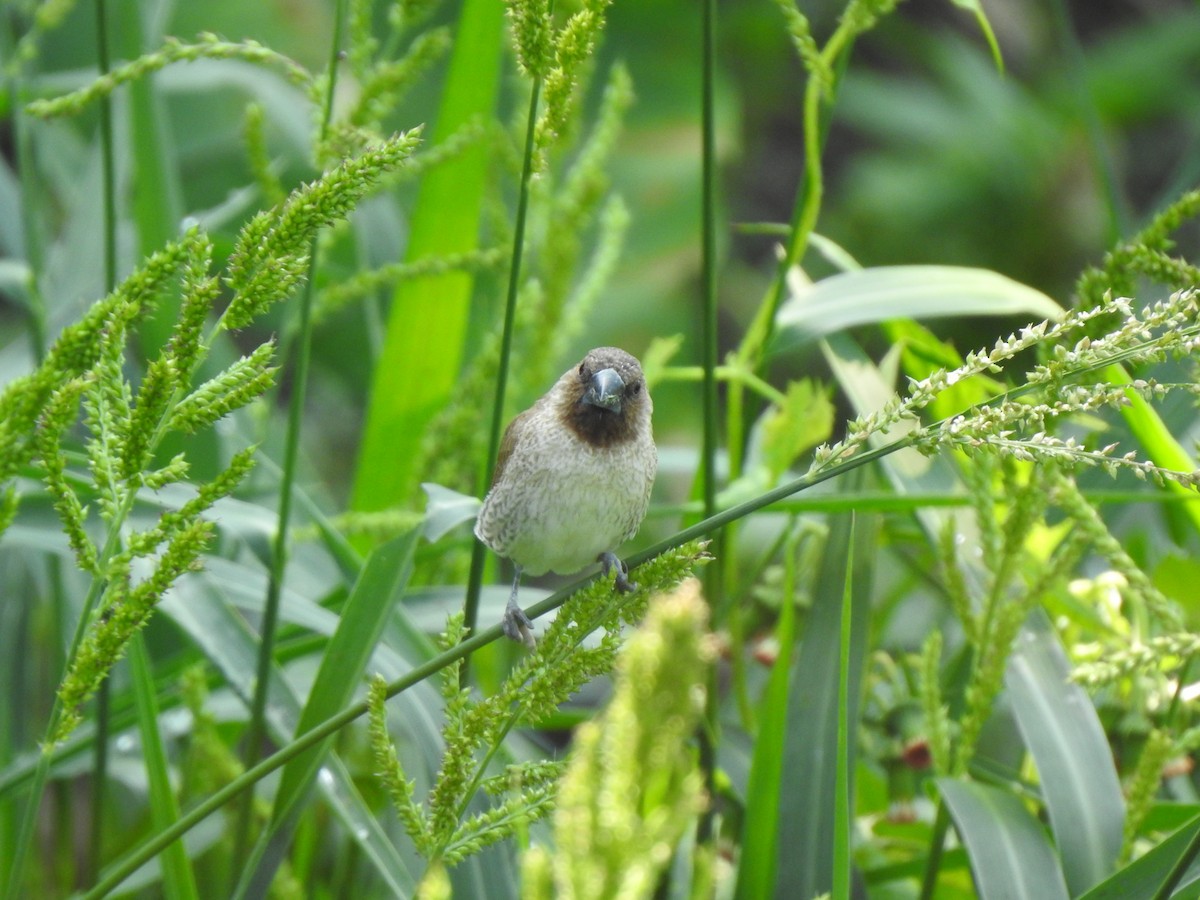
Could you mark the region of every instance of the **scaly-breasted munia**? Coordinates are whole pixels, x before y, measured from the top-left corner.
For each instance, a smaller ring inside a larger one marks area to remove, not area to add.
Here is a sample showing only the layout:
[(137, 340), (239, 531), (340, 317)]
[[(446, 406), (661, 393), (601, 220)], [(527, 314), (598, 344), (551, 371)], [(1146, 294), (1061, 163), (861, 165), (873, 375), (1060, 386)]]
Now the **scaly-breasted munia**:
[(657, 467), (657, 454), (651, 427), (652, 403), (638, 359), (619, 348), (603, 347), (591, 350), (578, 365), (565, 372), (545, 395), (512, 421), (503, 436), (492, 484), (476, 522), (475, 534), (486, 546), (512, 561), (517, 569), (502, 625), (507, 636), (533, 647), (532, 623), (516, 602), (521, 574), (571, 574), (594, 562), (601, 562), (605, 573), (616, 568), (615, 587), (623, 592), (633, 589), (626, 568), (613, 551), (637, 532), (646, 512)]

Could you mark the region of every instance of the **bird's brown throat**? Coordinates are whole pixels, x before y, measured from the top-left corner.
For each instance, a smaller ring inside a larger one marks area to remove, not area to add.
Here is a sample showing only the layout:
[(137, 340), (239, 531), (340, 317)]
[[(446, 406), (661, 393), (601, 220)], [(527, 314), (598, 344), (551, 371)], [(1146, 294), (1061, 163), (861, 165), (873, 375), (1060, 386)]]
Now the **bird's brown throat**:
[(636, 436), (636, 425), (631, 415), (605, 410), (584, 402), (575, 402), (566, 416), (566, 423), (579, 438), (593, 447), (608, 448), (633, 441)]

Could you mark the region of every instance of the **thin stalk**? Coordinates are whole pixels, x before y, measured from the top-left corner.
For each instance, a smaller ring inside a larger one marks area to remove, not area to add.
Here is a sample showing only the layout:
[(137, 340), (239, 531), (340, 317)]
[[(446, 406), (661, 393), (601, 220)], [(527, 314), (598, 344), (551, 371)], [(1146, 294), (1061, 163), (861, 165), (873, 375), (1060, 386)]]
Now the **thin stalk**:
[(832, 900), (849, 900), (851, 879), (850, 845), (852, 821), (849, 761), (850, 755), (849, 735), (851, 724), (848, 719), (850, 696), (850, 674), (853, 619), (854, 518), (851, 512), (851, 539), (847, 547), (846, 575), (841, 612), (838, 684), (838, 698), (834, 806), (834, 854)]
[[(540, 76), (534, 78), (530, 94), (521, 178), (514, 226), (513, 241), (501, 341), (499, 365), (496, 379), (486, 463), (481, 480), (482, 485), (488, 484), (496, 465), (504, 420), (504, 407), (518, 294), (531, 180), (533, 173), (534, 139), (542, 80)], [(486, 549), (481, 541), (474, 541), (464, 609), (464, 621), (468, 634), (475, 630), (486, 554)], [(469, 677), (468, 663), (464, 663), (460, 674), (465, 684)]]
[[(104, 280), (106, 294), (114, 289), (116, 281), (116, 218), (112, 112), (111, 94), (100, 99), (99, 110), (100, 147), (102, 171)], [(96, 36), (99, 74), (103, 77), (108, 74), (110, 67), (106, 0), (96, 0)]]
[[(91, 883), (99, 872), (102, 855), (107, 788), (110, 691), (110, 682), (106, 679), (100, 684), (96, 704), (97, 730), (93, 753), (89, 839), (83, 869), (83, 883)], [(99, 103), (99, 122), (102, 180), (104, 290), (107, 295), (114, 290), (116, 282), (116, 214), (114, 148), (111, 96), (105, 96)], [(107, 4), (106, 0), (95, 0), (98, 69), (101, 76), (107, 75), (110, 69)]]
[[(716, 10), (715, 0), (705, 0), (702, 8), (703, 48), (701, 64), (702, 76), (702, 196), (701, 211), (703, 374), (702, 388), (703, 402), (703, 440), (702, 463), (704, 517), (710, 518), (716, 511), (716, 464), (718, 433), (718, 418), (716, 374), (718, 363), (717, 245), (716, 234), (716, 162), (714, 110), (714, 89)], [(720, 578), (708, 578), (710, 606), (718, 606), (718, 597), (711, 592), (720, 586)], [(722, 555), (718, 553), (715, 561), (719, 566)]]
[(950, 821), (948, 811), (943, 800), (939, 799), (937, 806), (935, 821), (925, 868), (923, 876), (919, 900), (932, 900), (936, 886), (944, 851), (945, 840), (949, 827)]
[(96, 730), (93, 751), (90, 821), (87, 852), (82, 867), (81, 882), (85, 884), (94, 882), (100, 870), (100, 861), (103, 857), (105, 809), (107, 798), (108, 747), (110, 732), (110, 690), (107, 678), (97, 692), (96, 705)]
[[(701, 108), (702, 157), (701, 238), (702, 267), (701, 278), (703, 365), (702, 397), (703, 410), (702, 487), (703, 513), (706, 520), (716, 512), (716, 465), (718, 433), (716, 379), (718, 356), (716, 201), (716, 170), (714, 76), (716, 61), (716, 0), (704, 0), (702, 5)], [(716, 796), (716, 744), (719, 739), (719, 696), (715, 666), (710, 666), (707, 673), (705, 723), (698, 729), (699, 759), (708, 796)], [(708, 603), (715, 623), (724, 605), (722, 600), (725, 577), (726, 546), (732, 538), (721, 531), (716, 537), (718, 545), (714, 553), (714, 564), (704, 577)], [(697, 844), (708, 844), (713, 839), (713, 812), (707, 811), (698, 819)]]
[[(733, 365), (717, 365), (712, 371), (717, 381), (742, 384), (757, 393), (765, 400), (777, 404), (786, 403), (786, 395), (752, 371)], [(663, 382), (689, 382), (706, 381), (708, 372), (704, 366), (672, 366), (664, 370), (659, 380)]]
[[(822, 99), (831, 107), (839, 78), (835, 77), (833, 84), (823, 85), (815, 71), (810, 70), (803, 101), (804, 157), (804, 174), (798, 186), (786, 240), (774, 277), (737, 351), (737, 360), (741, 367), (757, 370), (772, 333), (776, 316), (785, 296), (788, 271), (803, 258), (816, 225), (823, 196), (823, 176), (821, 159), (828, 132), (829, 119), (821, 120)], [(731, 383), (727, 397), (728, 444), (730, 479), (734, 480), (741, 474), (744, 443), (741, 439), (744, 428), (744, 390), (738, 383)], [(843, 18), (819, 55), (825, 72), (845, 67), (847, 52), (856, 34), (855, 26)]]
[[(275, 646), (281, 595), (286, 572), (293, 492), (298, 464), (300, 437), (303, 420), (311, 355), (313, 297), (318, 254), (317, 240), (314, 236), (310, 247), (307, 277), (301, 294), (292, 389), (289, 404), (278, 511), (256, 669), (255, 691), (252, 701), (244, 751), (246, 769), (252, 768), (261, 757), (262, 745), (266, 735), (266, 705)], [(346, 0), (337, 0), (328, 66), (328, 80), (318, 140), (324, 141), (332, 118), (333, 100), (338, 76)], [(236, 878), (248, 846), (254, 795), (252, 790), (245, 795), (238, 816), (232, 874)]]

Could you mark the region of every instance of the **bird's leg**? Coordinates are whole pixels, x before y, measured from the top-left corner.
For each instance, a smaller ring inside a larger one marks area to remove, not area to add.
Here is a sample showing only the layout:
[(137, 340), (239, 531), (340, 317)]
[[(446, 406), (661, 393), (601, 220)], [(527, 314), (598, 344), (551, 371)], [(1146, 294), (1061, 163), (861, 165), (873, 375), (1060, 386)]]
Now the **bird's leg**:
[(533, 650), (536, 646), (536, 641), (533, 630), (533, 623), (517, 603), (518, 590), (522, 569), (516, 565), (512, 590), (502, 620), (502, 628), (504, 632), (510, 639), (523, 643), (528, 649)]
[(601, 564), (603, 576), (607, 578), (610, 572), (615, 569), (617, 574), (614, 583), (615, 588), (623, 594), (635, 590), (638, 586), (635, 582), (631, 582), (628, 577), (628, 570), (624, 563), (612, 552), (603, 552), (597, 557), (597, 561)]

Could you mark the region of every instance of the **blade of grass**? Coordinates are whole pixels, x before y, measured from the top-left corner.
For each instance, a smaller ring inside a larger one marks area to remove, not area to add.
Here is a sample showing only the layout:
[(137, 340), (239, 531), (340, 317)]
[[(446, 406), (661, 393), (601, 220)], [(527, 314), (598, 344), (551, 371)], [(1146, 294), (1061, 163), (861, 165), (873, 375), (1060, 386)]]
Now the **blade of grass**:
[[(169, 766), (158, 723), (159, 712), (152, 669), (143, 634), (135, 635), (129, 646), (129, 659), (143, 752), (148, 780), (152, 823), (157, 830), (166, 828), (179, 819), (179, 810), (170, 778)], [(168, 846), (163, 855), (163, 887), (168, 900), (187, 900), (198, 897), (194, 873), (184, 844), (181, 839)]]
[[(1195, 883), (1197, 871), (1186, 872), (1195, 857), (1186, 853), (1200, 834), (1200, 814), (1191, 818), (1153, 848), (1121, 870), (1083, 895), (1079, 900), (1124, 900), (1131, 897), (1153, 897), (1157, 900), (1166, 900), (1176, 888)], [(1177, 878), (1173, 875), (1184, 861), (1188, 864), (1179, 869)], [(1185, 880), (1181, 877), (1186, 873), (1192, 876)]]
[[(715, 373), (718, 361), (716, 196), (715, 87), (717, 12), (716, 0), (704, 0), (700, 9), (702, 21), (701, 84), (701, 290), (703, 379), (702, 386), (703, 429), (701, 466), (703, 517), (710, 518), (716, 511), (717, 486), (716, 481), (718, 415)], [(735, 538), (727, 529), (715, 534), (714, 563), (704, 572), (705, 593), (714, 627), (728, 618), (731, 629), (736, 682), (744, 683), (741, 619), (736, 609), (729, 616), (723, 601), (726, 574), (725, 557)], [(698, 731), (699, 757), (706, 788), (710, 796), (716, 795), (716, 743), (719, 739), (719, 696), (715, 667), (709, 667), (705, 721)], [(712, 838), (713, 812), (708, 808), (698, 818), (696, 839), (699, 846), (707, 845)]]
[(846, 272), (822, 279), (781, 305), (776, 321), (776, 335), (773, 351), (780, 352), (803, 342), (861, 325), (902, 318), (921, 319), (951, 317), (1029, 314), (1041, 319), (1057, 320), (1063, 315), (1062, 307), (1042, 292), (990, 270), (956, 266), (913, 265), (877, 267)]
[[(374, 510), (408, 502), (418, 474), (412, 467), (423, 434), (434, 412), (444, 406), (460, 373), (473, 279), (467, 272), (450, 272), (399, 282), (394, 293), (383, 350), (375, 371), (354, 483), (352, 505), (357, 510)], [(488, 159), (487, 147), (477, 144), (424, 176), (413, 211), (405, 257), (408, 262), (476, 249)], [(504, 5), (493, 0), (464, 0), (433, 139), (434, 147), (474, 120), (492, 116), (498, 89)]]
[[(832, 900), (849, 900), (851, 881), (850, 839), (853, 818), (852, 814), (850, 776), (850, 727), (858, 723), (850, 717), (852, 650), (854, 596), (853, 591), (854, 569), (855, 517), (851, 512), (845, 582), (840, 613), (840, 634), (838, 662), (837, 750), (835, 767)], [(862, 640), (862, 646), (865, 652), (866, 641)]]
[[(1149, 405), (1143, 397), (1132, 390), (1127, 392), (1128, 403), (1121, 408), (1121, 414), (1131, 431), (1145, 450), (1148, 457), (1157, 465), (1178, 471), (1193, 471), (1196, 467), (1192, 457), (1167, 427), (1158, 411)], [(1105, 369), (1100, 377), (1113, 384), (1129, 384), (1132, 380), (1123, 366), (1115, 365)], [(1200, 507), (1185, 503), (1182, 511), (1200, 534)], [(1177, 496), (1195, 496), (1195, 492), (1172, 482), (1167, 482), (1166, 491)]]
[(783, 549), (784, 579), (782, 593), (784, 600), (775, 631), (779, 651), (763, 694), (746, 793), (746, 804), (735, 895), (738, 900), (765, 897), (771, 893), (776, 874), (779, 818), (779, 800), (783, 790), (783, 754), (787, 730), (791, 671), (795, 641), (795, 601), (797, 532), (793, 526)]
[[(371, 554), (342, 611), (338, 628), (329, 643), (297, 727), (297, 734), (303, 734), (347, 705), (360, 682), (367, 662), (394, 604), (404, 589), (412, 572), (413, 558), (420, 533), (412, 531), (385, 544)], [(293, 760), (283, 771), (275, 799), (272, 823), (277, 826), (306, 791), (320, 766), (325, 748), (318, 746)]]
[(1125, 805), (1108, 741), (1091, 701), (1081, 687), (1069, 680), (1070, 668), (1058, 638), (1044, 614), (1039, 611), (1030, 617), (1009, 661), (1005, 676), (1012, 709), (1025, 742), (1035, 762), (1066, 881), (1074, 897), (1110, 875), (1121, 848)]
[[(839, 721), (858, 722), (859, 692), (865, 658), (870, 602), (870, 568), (875, 557), (874, 527), (851, 528), (851, 514), (833, 517), (823, 559), (796, 664), (791, 673), (783, 770), (787, 773), (779, 794), (778, 873), (773, 889), (776, 897), (812, 897), (831, 890), (835, 880)], [(852, 584), (851, 639), (843, 665), (841, 661), (843, 601), (847, 583)], [(844, 665), (847, 671), (847, 709), (840, 709), (840, 673)], [(847, 746), (845, 763), (853, 769), (854, 746)], [(857, 560), (858, 572), (851, 573), (852, 560)], [(851, 553), (851, 541), (858, 543), (857, 553)]]
[(996, 900), (1000, 898), (1027, 897), (1042, 900), (1066, 900), (1069, 896), (1057, 858), (1042, 828), (1013, 794), (986, 785), (950, 778), (938, 778), (937, 784), (967, 850), (976, 887), (980, 900)]

